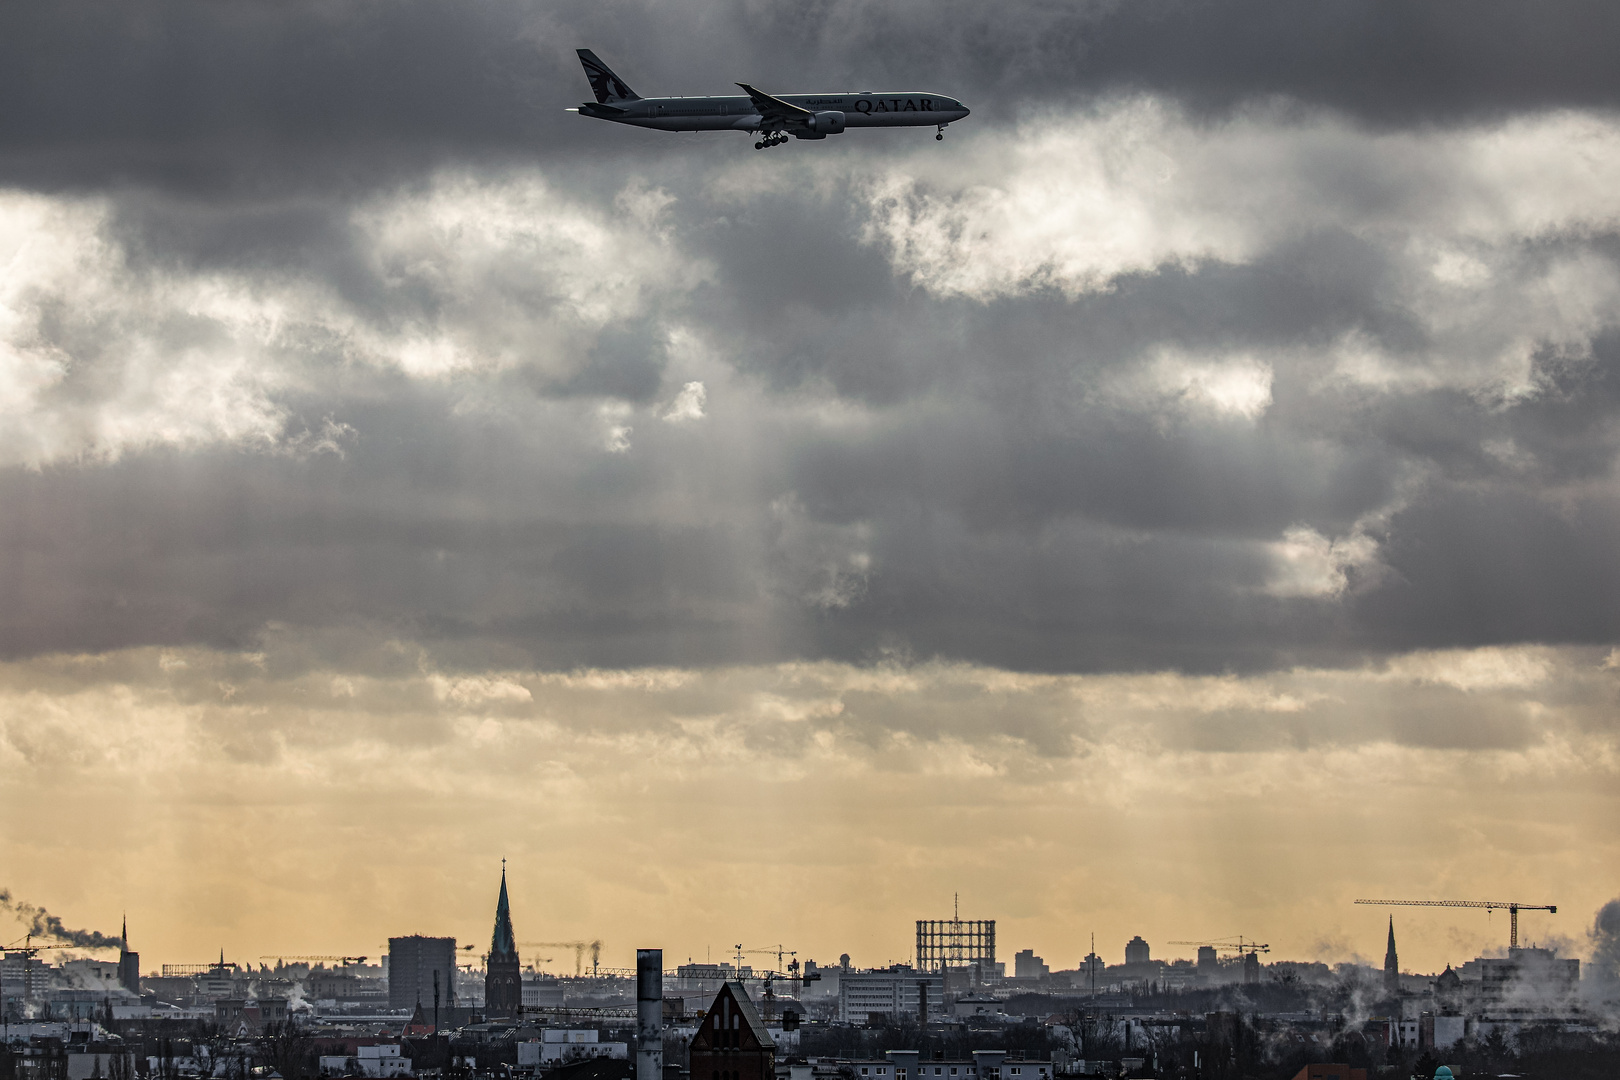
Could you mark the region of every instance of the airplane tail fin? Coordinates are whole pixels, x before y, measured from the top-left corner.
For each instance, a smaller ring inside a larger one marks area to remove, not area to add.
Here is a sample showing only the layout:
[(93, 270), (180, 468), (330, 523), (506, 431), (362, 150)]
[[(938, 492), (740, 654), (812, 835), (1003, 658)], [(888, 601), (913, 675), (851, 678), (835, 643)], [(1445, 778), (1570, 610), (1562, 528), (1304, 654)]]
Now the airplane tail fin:
[(598, 103), (605, 104), (630, 100), (638, 100), (640, 96), (631, 89), (588, 49), (576, 49)]

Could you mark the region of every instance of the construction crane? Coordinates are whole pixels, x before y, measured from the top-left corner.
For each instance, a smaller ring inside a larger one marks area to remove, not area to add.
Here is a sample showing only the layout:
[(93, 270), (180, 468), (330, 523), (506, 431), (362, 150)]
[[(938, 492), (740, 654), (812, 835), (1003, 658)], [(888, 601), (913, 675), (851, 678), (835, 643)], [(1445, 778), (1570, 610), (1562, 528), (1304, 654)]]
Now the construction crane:
[(275, 959), (279, 962), (284, 961), (319, 962), (339, 961), (346, 965), (352, 963), (364, 963), (369, 957), (362, 956), (306, 955), (270, 954), (272, 955), (261, 955), (260, 960)]
[(1505, 908), (1510, 914), (1510, 948), (1518, 949), (1518, 914), (1520, 910), (1541, 910), (1556, 913), (1557, 905), (1534, 905), (1515, 902), (1441, 900), (1414, 900), (1358, 899), (1353, 902), (1358, 905), (1469, 908), (1492, 910)]
[(525, 942), (517, 943), (520, 948), (528, 947), (541, 948), (574, 948), (576, 959), (575, 977), (579, 977), (582, 973), (584, 952), (588, 949), (591, 954), (593, 977), (598, 974), (600, 955), (603, 945), (601, 940), (585, 941), (544, 942)]
[(5, 951), (16, 952), (22, 954), (24, 999), (30, 1001), (33, 997), (33, 957), (40, 951), (63, 949), (89, 950), (111, 948), (111, 945), (88, 946), (62, 943), (37, 946), (31, 944), (34, 934), (30, 933), (23, 938), (3, 947)]
[(1269, 952), (1269, 945), (1243, 941), (1242, 935), (1237, 935), (1238, 939), (1237, 944), (1224, 940), (1198, 941), (1171, 941), (1167, 944), (1190, 946), (1209, 947), (1244, 953)]
[(780, 944), (776, 946), (744, 949), (738, 946), (738, 965), (740, 969), (742, 955), (750, 954), (774, 955), (777, 959), (777, 971), (781, 972), (788, 970), (782, 966), (784, 956), (796, 959), (796, 950), (786, 950), (784, 946)]

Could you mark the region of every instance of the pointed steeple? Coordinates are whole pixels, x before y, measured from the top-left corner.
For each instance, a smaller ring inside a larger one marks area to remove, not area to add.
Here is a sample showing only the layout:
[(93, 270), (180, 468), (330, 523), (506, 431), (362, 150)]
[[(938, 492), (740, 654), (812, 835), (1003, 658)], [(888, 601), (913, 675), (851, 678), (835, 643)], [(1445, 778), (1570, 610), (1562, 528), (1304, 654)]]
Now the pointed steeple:
[(1394, 994), (1399, 992), (1399, 965), (1393, 926), (1393, 920), (1391, 915), (1389, 926), (1386, 954), (1384, 965), (1384, 987), (1387, 993)]
[(506, 873), (503, 859), (502, 875), (491, 945), (491, 956), (504, 958), (509, 957), (516, 959), (517, 953), (510, 911), (506, 880)]
[(120, 945), (121, 954), (128, 954), (127, 920), (127, 912), (123, 917), (121, 932)]

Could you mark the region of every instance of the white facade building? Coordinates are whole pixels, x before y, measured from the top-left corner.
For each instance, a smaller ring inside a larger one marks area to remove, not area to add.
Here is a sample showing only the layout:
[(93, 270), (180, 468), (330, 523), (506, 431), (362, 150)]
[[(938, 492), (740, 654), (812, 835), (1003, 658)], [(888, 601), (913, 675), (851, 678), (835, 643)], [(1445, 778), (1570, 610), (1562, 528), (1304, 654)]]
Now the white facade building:
[(902, 1015), (918, 1017), (921, 1000), (926, 996), (928, 1016), (939, 1016), (945, 1011), (943, 978), (939, 974), (922, 972), (903, 965), (897, 965), (888, 969), (842, 972), (839, 981), (838, 1017), (841, 1021), (859, 1024), (867, 1023), (873, 1013), (897, 1018)]
[(600, 1042), (596, 1030), (570, 1030), (556, 1029), (542, 1031), (542, 1040), (517, 1043), (518, 1063), (519, 1068), (548, 1068), (561, 1064), (594, 1058), (628, 1059), (627, 1044), (622, 1042)]
[(321, 1073), (328, 1076), (356, 1074), (371, 1078), (408, 1077), (412, 1075), (412, 1059), (403, 1057), (399, 1044), (385, 1044), (358, 1047), (355, 1057), (338, 1056), (322, 1056), (319, 1061)]

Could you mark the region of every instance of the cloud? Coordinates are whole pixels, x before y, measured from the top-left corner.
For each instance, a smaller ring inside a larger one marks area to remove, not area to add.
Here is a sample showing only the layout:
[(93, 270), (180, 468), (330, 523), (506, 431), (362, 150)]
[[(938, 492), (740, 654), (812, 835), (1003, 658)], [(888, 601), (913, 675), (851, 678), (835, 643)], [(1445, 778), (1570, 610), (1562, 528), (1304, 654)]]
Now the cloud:
[(694, 380), (685, 384), (680, 392), (665, 411), (662, 418), (668, 422), (679, 423), (702, 419), (705, 415), (704, 410), (707, 400), (706, 390), (702, 382)]
[[(1194, 905), (1211, 926), (1258, 919), (1282, 954), (1376, 947), (1384, 928), (1376, 911), (1360, 924), (1350, 900), (1384, 881), (1406, 881), (1418, 894), (1451, 895), (1485, 869), (1507, 889), (1554, 894), (1563, 904), (1602, 903), (1586, 852), (1612, 844), (1620, 734), (1611, 707), (1617, 677), (1591, 649), (1412, 655), (1353, 669), (1305, 669), (1255, 676), (1175, 674), (1027, 675), (976, 665), (803, 663), (647, 668), (442, 667), (420, 643), (357, 632), (323, 641), (286, 630), (255, 652), (137, 649), (0, 664), (0, 807), (18, 819), (50, 791), (75, 790), (55, 819), (106, 872), (91, 883), (18, 836), (6, 840), (10, 872), (96, 918), (116, 918), (121, 890), (142, 951), (185, 956), (198, 939), (251, 950), (308, 922), (308, 909), (285, 899), (323, 889), (322, 941), (417, 925), (470, 937), (486, 924), (504, 849), (520, 925), (591, 929), (621, 951), (649, 938), (690, 954), (714, 927), (790, 918), (815, 952), (901, 950), (916, 913), (948, 905), (955, 880), (975, 867), (999, 882), (962, 900), (1062, 955), (1076, 955), (1094, 925), (1100, 942), (1174, 938)], [(1403, 958), (1438, 969), (1498, 942), (1483, 918), (1447, 933), (1403, 929)], [(1541, 666), (1545, 679), (1460, 687), (1434, 682), (1433, 671)], [(377, 890), (377, 885), (455, 835), (423, 886)], [(1111, 871), (1124, 883), (1109, 901), (1073, 901), (1071, 883)], [(1254, 857), (1239, 866), (1200, 855), (1237, 831)], [(216, 873), (196, 850), (241, 854)], [(1032, 858), (1063, 868), (1056, 877), (1023, 873)], [(1322, 790), (1364, 793), (1354, 813)], [(579, 868), (563, 886), (547, 869), (561, 860)], [(635, 854), (634, 865), (586, 856), (605, 850)], [(771, 915), (725, 914), (739, 898)], [(802, 890), (806, 865), (819, 877), (813, 897)], [(691, 898), (672, 912), (649, 896)], [(872, 886), (897, 873), (903, 888)]]

